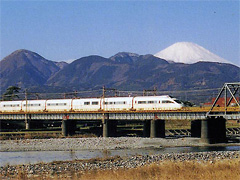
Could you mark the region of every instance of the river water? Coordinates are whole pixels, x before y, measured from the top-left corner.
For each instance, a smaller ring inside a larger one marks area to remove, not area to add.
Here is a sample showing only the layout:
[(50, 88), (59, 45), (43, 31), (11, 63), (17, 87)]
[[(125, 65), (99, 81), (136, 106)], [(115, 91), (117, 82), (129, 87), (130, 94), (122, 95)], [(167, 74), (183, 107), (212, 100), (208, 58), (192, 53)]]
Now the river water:
[(38, 151), (16, 152), (0, 152), (0, 166), (10, 165), (29, 164), (37, 163), (42, 162), (63, 161), (67, 160), (86, 159), (101, 157), (121, 156), (129, 157), (135, 155), (148, 155), (168, 153), (174, 153), (195, 152), (218, 151), (240, 151), (240, 146), (228, 146), (220, 147), (213, 146), (209, 147), (173, 147), (169, 148), (147, 149), (135, 149), (133, 150), (129, 149), (107, 150), (91, 150), (69, 151)]

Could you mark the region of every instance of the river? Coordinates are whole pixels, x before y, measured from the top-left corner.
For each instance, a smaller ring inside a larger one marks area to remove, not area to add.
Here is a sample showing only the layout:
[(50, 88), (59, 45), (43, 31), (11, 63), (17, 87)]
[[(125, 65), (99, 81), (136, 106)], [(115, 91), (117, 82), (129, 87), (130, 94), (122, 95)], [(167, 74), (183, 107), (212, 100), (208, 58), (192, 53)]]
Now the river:
[(36, 151), (14, 152), (0, 152), (0, 166), (12, 165), (27, 164), (32, 164), (41, 162), (48, 163), (46, 162), (59, 161), (71, 160), (82, 159), (88, 159), (100, 157), (111, 157), (116, 155), (121, 156), (129, 157), (135, 155), (148, 155), (168, 153), (178, 153), (195, 152), (218, 151), (240, 151), (240, 146), (220, 146), (222, 147), (216, 146), (211, 146), (207, 147), (179, 147), (159, 148), (132, 149), (128, 149), (106, 150), (90, 150), (68, 151)]

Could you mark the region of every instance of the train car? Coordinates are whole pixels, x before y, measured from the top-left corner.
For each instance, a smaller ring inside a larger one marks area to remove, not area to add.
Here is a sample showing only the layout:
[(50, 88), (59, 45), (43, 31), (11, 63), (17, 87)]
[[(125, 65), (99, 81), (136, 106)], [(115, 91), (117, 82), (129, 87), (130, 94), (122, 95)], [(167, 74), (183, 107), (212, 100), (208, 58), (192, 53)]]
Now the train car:
[(88, 98), (84, 99), (73, 99), (72, 104), (72, 110), (75, 111), (99, 111), (101, 108), (101, 98)]
[(102, 109), (107, 111), (124, 110), (129, 110), (133, 108), (132, 103), (133, 97), (113, 97), (109, 98), (104, 98), (102, 102)]
[(50, 112), (53, 111), (51, 112), (60, 111), (71, 111), (72, 109), (72, 103), (73, 99), (52, 99), (50, 100), (46, 100), (46, 111)]
[(171, 98), (171, 97), (167, 95), (165, 96), (149, 96), (135, 97), (133, 101), (134, 105), (134, 109), (139, 110), (172, 110), (179, 109), (183, 107), (183, 104), (179, 101), (176, 99)]
[(32, 112), (36, 112), (45, 111), (49, 112), (72, 111), (97, 111), (101, 110), (110, 111), (115, 111), (138, 110), (174, 110), (182, 108), (184, 106), (182, 102), (173, 97), (167, 95), (165, 96), (148, 96), (126, 97), (120, 97), (98, 98), (71, 99), (59, 99), (43, 100), (39, 100), (17, 101), (4, 101), (0, 102), (0, 112), (16, 112), (20, 111), (27, 112), (25, 111)]
[(3, 112), (20, 112), (22, 108), (22, 101), (1, 101), (0, 104), (0, 111)]
[(27, 112), (40, 112), (44, 111), (46, 107), (45, 108), (46, 104), (46, 100), (30, 100), (26, 101), (22, 101), (22, 111)]

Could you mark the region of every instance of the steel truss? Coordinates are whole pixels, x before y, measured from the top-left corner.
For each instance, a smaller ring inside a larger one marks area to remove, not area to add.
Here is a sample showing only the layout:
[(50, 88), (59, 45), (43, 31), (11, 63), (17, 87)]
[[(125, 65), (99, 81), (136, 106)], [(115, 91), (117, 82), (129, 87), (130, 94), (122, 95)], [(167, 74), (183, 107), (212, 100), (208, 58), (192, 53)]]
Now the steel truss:
[[(211, 108), (207, 113), (206, 115), (209, 116), (225, 116), (223, 117), (229, 116), (233, 116), (240, 115), (240, 101), (239, 103), (240, 95), (240, 82), (235, 82), (237, 83), (225, 83), (221, 90), (220, 91), (213, 104)], [(222, 95), (224, 96), (224, 112), (218, 112), (214, 111), (214, 108), (218, 106), (216, 106)], [(232, 107), (231, 103), (234, 103), (234, 107), (235, 105), (237, 109), (238, 110), (234, 113), (228, 110), (228, 109), (231, 105)]]

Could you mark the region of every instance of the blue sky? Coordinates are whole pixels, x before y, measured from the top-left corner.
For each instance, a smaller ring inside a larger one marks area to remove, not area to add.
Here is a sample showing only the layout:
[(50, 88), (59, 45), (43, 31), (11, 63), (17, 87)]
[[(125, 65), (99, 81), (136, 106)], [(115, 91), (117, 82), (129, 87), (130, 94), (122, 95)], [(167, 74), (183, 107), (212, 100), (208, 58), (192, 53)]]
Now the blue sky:
[(119, 52), (126, 51), (141, 54), (154, 54), (176, 42), (186, 41), (195, 43), (200, 45), (223, 58), (240, 65), (240, 10), (239, 1), (132, 1), (7, 1), (1, 0), (1, 59), (18, 49), (27, 49), (38, 53), (47, 59), (56, 61), (74, 59), (90, 55), (99, 55), (105, 57), (109, 57)]

